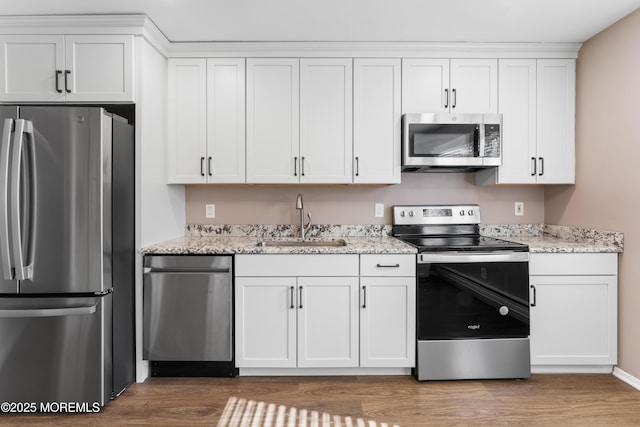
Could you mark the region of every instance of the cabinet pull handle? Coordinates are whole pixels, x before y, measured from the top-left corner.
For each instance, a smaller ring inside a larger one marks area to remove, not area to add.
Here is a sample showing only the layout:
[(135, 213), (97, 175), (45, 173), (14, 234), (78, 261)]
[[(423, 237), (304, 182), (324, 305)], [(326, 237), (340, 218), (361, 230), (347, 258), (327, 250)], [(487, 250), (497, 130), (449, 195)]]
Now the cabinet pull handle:
[(376, 264), (376, 267), (381, 268), (399, 268), (400, 266), (400, 264), (387, 265), (381, 264)]
[(68, 76), (70, 75), (71, 71), (69, 70), (65, 70), (64, 80), (65, 88), (65, 89), (67, 93), (71, 93), (72, 92), (69, 88)]
[(202, 156), (200, 162), (201, 176), (205, 177), (204, 164), (205, 158), (203, 157)]
[(362, 308), (365, 309), (366, 309), (366, 286), (362, 286), (363, 294), (363, 301)]
[(535, 157), (531, 157), (533, 168), (533, 172), (532, 170), (531, 176), (535, 176), (537, 173), (537, 163)]
[(542, 176), (544, 173), (544, 158), (539, 156), (540, 168), (539, 176)]
[(536, 288), (534, 285), (530, 285), (530, 287), (533, 291), (532, 297), (532, 301), (530, 305), (532, 307), (536, 307), (537, 301), (537, 293)]
[(208, 175), (210, 176), (214, 175), (212, 173), (212, 158), (210, 155), (208, 158), (207, 171), (208, 169)]
[(298, 157), (296, 157), (298, 156), (294, 157), (294, 176), (298, 176), (297, 171), (297, 167)]
[(359, 176), (359, 157), (355, 157), (355, 161), (356, 167), (355, 176)]
[(60, 89), (59, 82), (60, 77), (62, 74), (62, 70), (56, 70), (55, 81), (55, 88), (57, 93), (62, 93), (64, 92)]
[(294, 297), (294, 286), (291, 286), (290, 289), (290, 309), (294, 309), (295, 308)]
[(305, 176), (305, 157), (301, 157), (301, 176)]
[(456, 108), (457, 102), (457, 94), (456, 89), (452, 89), (452, 108)]
[(447, 89), (445, 89), (445, 103), (444, 108), (448, 108), (449, 106), (449, 90)]
[(299, 304), (299, 309), (302, 309), (303, 307), (302, 298), (303, 300), (303, 287), (301, 286), (299, 286), (299, 299), (300, 297)]

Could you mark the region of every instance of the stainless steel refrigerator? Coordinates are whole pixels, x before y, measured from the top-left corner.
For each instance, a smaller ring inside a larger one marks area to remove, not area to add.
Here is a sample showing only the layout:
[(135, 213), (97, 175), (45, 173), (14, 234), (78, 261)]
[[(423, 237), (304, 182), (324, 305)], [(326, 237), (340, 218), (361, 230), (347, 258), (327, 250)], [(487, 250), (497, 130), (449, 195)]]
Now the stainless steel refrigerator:
[(134, 379), (135, 352), (134, 333), (134, 146), (133, 127), (122, 118), (97, 107), (41, 106), (1, 106), (0, 111), (2, 134), (0, 154), (0, 402), (69, 402), (102, 406), (125, 389)]

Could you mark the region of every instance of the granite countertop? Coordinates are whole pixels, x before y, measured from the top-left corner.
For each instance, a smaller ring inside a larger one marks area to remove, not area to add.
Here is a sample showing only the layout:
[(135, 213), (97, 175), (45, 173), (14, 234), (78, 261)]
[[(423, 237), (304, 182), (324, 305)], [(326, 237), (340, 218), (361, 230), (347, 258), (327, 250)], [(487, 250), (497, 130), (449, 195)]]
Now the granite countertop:
[(417, 252), (415, 248), (388, 235), (390, 230), (383, 226), (316, 226), (310, 230), (308, 240), (334, 240), (341, 239), (346, 242), (346, 246), (305, 246), (301, 247), (273, 246), (258, 246), (256, 243), (267, 240), (300, 240), (296, 235), (295, 226), (213, 226), (191, 225), (187, 227), (185, 236), (162, 242), (140, 249), (142, 254), (412, 254)]
[(531, 253), (623, 253), (623, 233), (554, 225), (528, 224), (530, 225), (481, 225), (481, 234), (528, 245)]
[[(314, 247), (316, 246), (292, 247), (257, 246), (258, 242), (268, 240), (298, 240), (298, 227), (291, 225), (187, 225), (184, 236), (147, 246), (139, 250), (143, 254), (411, 254), (417, 252), (415, 248), (390, 236), (391, 226), (385, 225), (314, 225), (308, 233), (308, 240), (331, 240), (342, 239), (346, 242), (345, 246)], [(623, 234), (619, 233), (574, 227), (534, 224), (524, 225), (480, 225), (480, 234), (529, 245), (530, 253), (623, 253)]]

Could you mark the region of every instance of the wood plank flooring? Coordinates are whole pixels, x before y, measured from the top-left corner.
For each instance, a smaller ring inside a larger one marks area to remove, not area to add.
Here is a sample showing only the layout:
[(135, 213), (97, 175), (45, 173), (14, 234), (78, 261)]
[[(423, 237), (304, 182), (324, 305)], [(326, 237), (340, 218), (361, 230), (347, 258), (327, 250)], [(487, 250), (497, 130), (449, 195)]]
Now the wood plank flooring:
[(209, 426), (215, 427), (228, 399), (232, 396), (343, 416), (355, 417), (407, 427), (454, 426), (561, 426), (640, 426), (640, 392), (611, 375), (535, 375), (529, 380), (503, 380), (418, 382), (411, 376), (290, 377), (186, 378), (152, 378), (141, 384), (133, 384), (119, 397), (97, 414), (72, 414), (0, 415), (0, 425), (21, 426)]

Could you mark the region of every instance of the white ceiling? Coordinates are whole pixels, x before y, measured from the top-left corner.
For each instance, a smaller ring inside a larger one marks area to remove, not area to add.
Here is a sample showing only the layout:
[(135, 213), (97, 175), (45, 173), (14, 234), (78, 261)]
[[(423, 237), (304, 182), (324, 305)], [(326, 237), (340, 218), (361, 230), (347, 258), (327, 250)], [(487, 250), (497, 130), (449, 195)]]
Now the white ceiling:
[(404, 41), (427, 42), (583, 42), (626, 15), (640, 7), (640, 0), (101, 0), (0, 0), (0, 15), (103, 14), (146, 14), (171, 41)]

